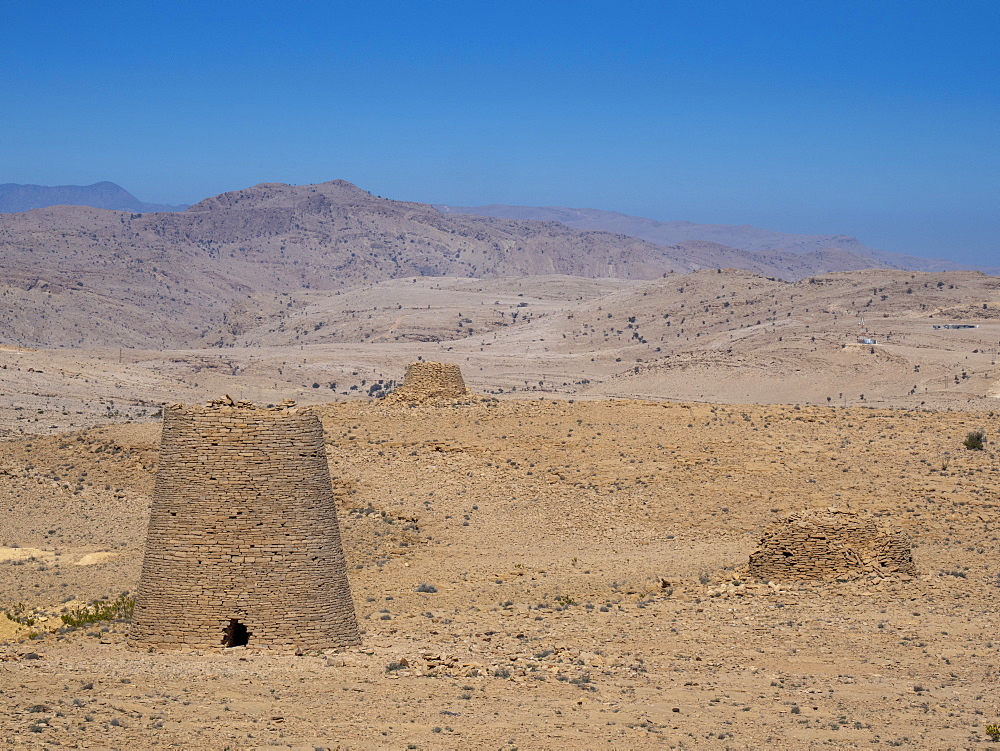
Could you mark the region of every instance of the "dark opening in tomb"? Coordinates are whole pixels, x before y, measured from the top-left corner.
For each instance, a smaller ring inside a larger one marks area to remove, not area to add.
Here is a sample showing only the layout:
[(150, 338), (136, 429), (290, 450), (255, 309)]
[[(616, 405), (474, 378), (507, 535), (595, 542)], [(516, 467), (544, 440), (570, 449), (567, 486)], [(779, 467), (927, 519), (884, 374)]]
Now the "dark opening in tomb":
[(228, 648), (233, 647), (246, 646), (252, 633), (248, 631), (247, 626), (243, 624), (237, 619), (231, 619), (229, 624), (224, 630), (222, 643), (224, 647)]

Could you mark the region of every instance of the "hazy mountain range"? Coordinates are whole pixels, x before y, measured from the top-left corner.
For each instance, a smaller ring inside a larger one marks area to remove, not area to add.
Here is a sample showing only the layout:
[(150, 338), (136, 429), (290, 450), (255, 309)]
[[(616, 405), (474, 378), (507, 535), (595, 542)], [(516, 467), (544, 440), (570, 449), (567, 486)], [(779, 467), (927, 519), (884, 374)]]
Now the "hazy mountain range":
[(73, 206), (54, 206), (17, 214), (0, 214), (0, 286), (7, 303), (0, 311), (0, 327), (6, 342), (42, 346), (118, 345), (167, 347), (198, 342), (223, 321), (231, 307), (259, 309), (261, 316), (288, 306), (291, 294), (311, 290), (339, 290), (389, 279), (426, 276), (487, 277), (562, 274), (586, 277), (654, 278), (670, 271), (691, 271), (704, 266), (645, 241), (607, 233), (575, 231), (563, 225), (466, 216), (444, 216), (429, 205), (380, 199), (344, 181), (308, 186), (265, 184), (212, 197), (178, 213), (134, 213)]
[(646, 240), (658, 245), (669, 246), (695, 241), (709, 242), (758, 254), (790, 253), (803, 255), (818, 252), (844, 254), (844, 259), (867, 259), (874, 262), (870, 266), (922, 271), (979, 270), (993, 274), (1000, 273), (1000, 269), (963, 264), (940, 259), (931, 259), (877, 250), (864, 245), (857, 238), (846, 235), (811, 235), (782, 233), (746, 225), (717, 225), (697, 224), (685, 221), (661, 221), (604, 210), (557, 207), (537, 207), (498, 205), (463, 207), (438, 204), (436, 208), (446, 214), (465, 214), (537, 221), (555, 221), (576, 229), (617, 233)]
[(10, 183), (0, 184), (0, 213), (25, 212), (33, 209), (59, 205), (85, 206), (112, 210), (136, 212), (162, 212), (183, 211), (187, 205), (175, 206), (143, 202), (121, 187), (109, 181), (103, 181), (86, 186), (69, 185), (49, 186)]
[[(3, 343), (37, 346), (106, 346), (171, 347), (233, 342), (243, 330), (287, 316), (306, 297), (394, 280), (427, 277), (491, 278), (560, 275), (596, 279), (648, 280), (706, 269), (735, 268), (790, 282), (831, 272), (876, 268), (955, 268), (955, 264), (881, 255), (850, 238), (809, 238), (743, 228), (715, 227), (714, 237), (749, 245), (743, 248), (695, 237), (694, 224), (660, 223), (612, 214), (618, 231), (634, 220), (656, 236), (664, 245), (619, 232), (574, 228), (565, 223), (443, 212), (430, 205), (379, 198), (343, 180), (304, 186), (267, 183), (205, 199), (182, 212), (147, 213), (61, 205), (0, 215), (0, 294), (7, 299), (0, 312)], [(533, 209), (546, 218), (569, 210)], [(601, 222), (603, 213), (586, 221)]]
[[(599, 209), (494, 205), (467, 207), (438, 204), (433, 207), (447, 215), (460, 214), (529, 221), (556, 222), (577, 230), (606, 232), (637, 238), (682, 252), (697, 265), (717, 263), (785, 278), (800, 278), (809, 274), (868, 267), (929, 271), (960, 270), (979, 270), (993, 274), (1000, 273), (1000, 267), (985, 267), (882, 251), (865, 246), (857, 238), (846, 235), (812, 235), (783, 233), (746, 225), (697, 224), (685, 221), (662, 221)], [(81, 206), (139, 213), (184, 211), (189, 205), (171, 205), (143, 202), (115, 183), (104, 181), (87, 186), (55, 186), (0, 184), (0, 213), (12, 213), (58, 205)], [(793, 254), (807, 257), (794, 260)]]

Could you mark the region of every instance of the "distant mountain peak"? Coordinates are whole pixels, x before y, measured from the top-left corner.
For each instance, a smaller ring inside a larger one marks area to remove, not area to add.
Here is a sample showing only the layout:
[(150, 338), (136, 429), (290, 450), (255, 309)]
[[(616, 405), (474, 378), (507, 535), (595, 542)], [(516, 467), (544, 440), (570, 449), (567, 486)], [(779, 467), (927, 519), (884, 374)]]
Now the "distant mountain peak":
[(317, 184), (303, 185), (295, 185), (277, 182), (260, 183), (248, 188), (230, 191), (203, 200), (188, 208), (189, 213), (227, 209), (292, 208), (320, 198), (338, 205), (348, 206), (380, 200), (368, 192), (345, 180), (338, 179)]
[(31, 184), (20, 184), (12, 183), (0, 184), (0, 213), (15, 213), (59, 205), (84, 206), (103, 209), (141, 213), (182, 211), (187, 207), (143, 202), (120, 186), (110, 181), (101, 181), (87, 186), (71, 185), (47, 186)]

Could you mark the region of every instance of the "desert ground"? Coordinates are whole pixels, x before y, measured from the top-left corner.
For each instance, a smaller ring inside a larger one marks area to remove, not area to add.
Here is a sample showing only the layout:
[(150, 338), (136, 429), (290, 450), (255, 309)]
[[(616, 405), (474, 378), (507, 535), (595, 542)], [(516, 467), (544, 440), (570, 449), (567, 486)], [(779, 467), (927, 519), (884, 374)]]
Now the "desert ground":
[[(996, 470), (998, 307), (990, 276), (885, 272), (791, 285), (736, 271), (712, 271), (645, 282), (551, 278), (520, 280), (397, 280), (354, 292), (301, 297), (290, 317), (233, 327), (223, 347), (178, 350), (0, 347), (0, 611), (0, 738), (11, 749), (490, 748), (984, 748), (1000, 715), (997, 693), (998, 483)], [(159, 653), (130, 647), (125, 619), (68, 627), (59, 616), (136, 591), (158, 452), (160, 408), (172, 402), (200, 403), (223, 394), (264, 404), (293, 399), (321, 414), (363, 644), (358, 648), (286, 656), (244, 648)], [(824, 582), (762, 581), (746, 565), (769, 524), (799, 510), (832, 507), (868, 514), (911, 538), (917, 576), (859, 574)], [(406, 363), (420, 360), (457, 362), (477, 399), (438, 403), (381, 401), (402, 378)], [(979, 429), (987, 434), (985, 451), (966, 449), (964, 439)], [(877, 344), (858, 344), (860, 316)], [(977, 328), (934, 329), (948, 322)]]
[[(996, 687), (997, 502), (996, 453), (964, 449), (969, 430), (994, 431), (991, 413), (825, 406), (723, 405), (627, 400), (533, 399), (397, 406), (362, 400), (320, 405), (364, 645), (327, 654), (273, 655), (245, 649), (152, 654), (127, 646), (127, 623), (108, 622), (60, 632), (59, 611), (136, 589), (157, 452), (157, 423), (136, 421), (7, 441), (1, 447), (5, 481), (0, 580), (8, 604), (40, 620), (29, 628), (4, 619), (0, 734), (9, 748), (753, 748), (870, 747), (971, 748), (989, 740), (984, 729), (1000, 716)], [(912, 537), (918, 574), (817, 583), (755, 582), (745, 568), (766, 524), (794, 510), (831, 506), (868, 512)]]

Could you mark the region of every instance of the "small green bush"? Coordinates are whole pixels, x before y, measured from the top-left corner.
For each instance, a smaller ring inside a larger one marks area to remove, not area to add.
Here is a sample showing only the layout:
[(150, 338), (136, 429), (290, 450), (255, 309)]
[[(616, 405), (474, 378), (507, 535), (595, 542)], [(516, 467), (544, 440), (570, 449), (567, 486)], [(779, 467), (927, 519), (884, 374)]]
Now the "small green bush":
[(985, 446), (985, 431), (970, 431), (963, 442), (963, 445), (970, 450), (984, 450)]

